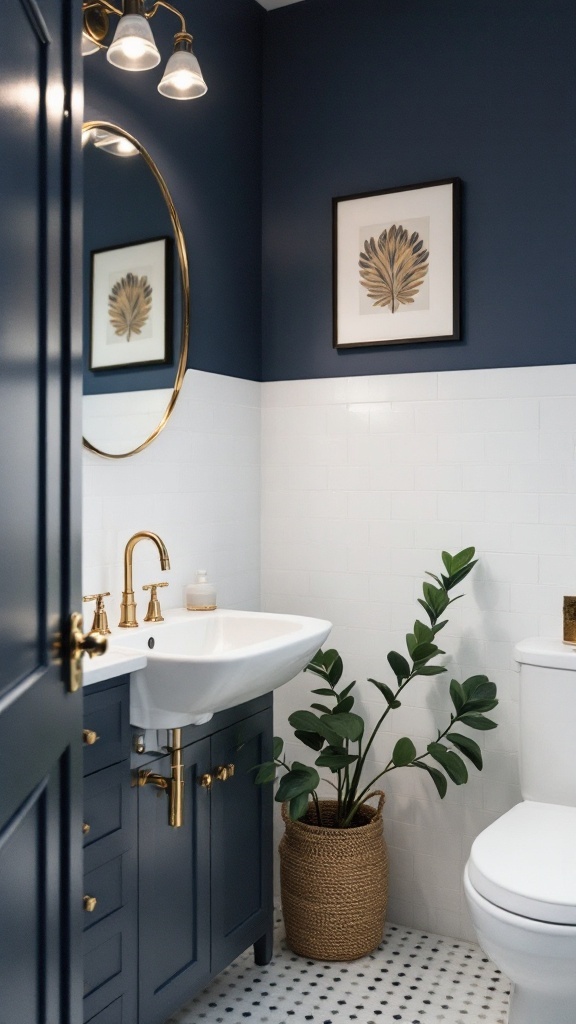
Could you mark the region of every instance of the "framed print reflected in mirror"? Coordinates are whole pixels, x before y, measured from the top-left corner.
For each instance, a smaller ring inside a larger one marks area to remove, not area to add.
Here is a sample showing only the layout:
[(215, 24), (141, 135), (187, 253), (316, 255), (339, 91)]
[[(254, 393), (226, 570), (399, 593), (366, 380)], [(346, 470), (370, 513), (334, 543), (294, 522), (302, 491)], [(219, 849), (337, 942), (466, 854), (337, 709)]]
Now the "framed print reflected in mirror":
[(90, 370), (99, 370), (170, 363), (172, 358), (172, 239), (164, 237), (111, 248), (96, 250), (91, 253), (91, 325)]

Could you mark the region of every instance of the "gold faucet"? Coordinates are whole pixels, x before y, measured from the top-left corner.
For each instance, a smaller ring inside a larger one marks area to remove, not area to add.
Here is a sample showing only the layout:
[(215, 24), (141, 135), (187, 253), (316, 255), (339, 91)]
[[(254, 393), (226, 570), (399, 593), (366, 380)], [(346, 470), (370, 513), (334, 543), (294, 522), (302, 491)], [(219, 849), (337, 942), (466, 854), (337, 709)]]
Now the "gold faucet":
[(154, 542), (158, 550), (162, 570), (167, 570), (171, 567), (168, 552), (164, 543), (158, 535), (150, 531), (139, 531), (130, 538), (126, 545), (124, 556), (124, 588), (122, 596), (120, 621), (119, 626), (125, 628), (137, 627), (138, 623), (136, 619), (136, 605), (134, 599), (132, 572), (132, 560), (134, 548), (138, 542), (144, 539), (148, 539)]

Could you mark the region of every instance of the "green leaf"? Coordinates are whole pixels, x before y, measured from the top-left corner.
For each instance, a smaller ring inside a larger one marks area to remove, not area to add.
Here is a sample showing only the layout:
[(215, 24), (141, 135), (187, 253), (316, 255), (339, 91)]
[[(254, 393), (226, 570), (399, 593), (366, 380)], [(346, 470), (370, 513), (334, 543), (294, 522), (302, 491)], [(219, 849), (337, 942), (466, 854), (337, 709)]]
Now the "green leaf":
[(341, 657), (336, 649), (331, 649), (324, 653), (324, 664), (330, 686), (334, 687), (341, 677), (343, 670), (343, 665)]
[(388, 662), (392, 670), (400, 682), (408, 677), (410, 673), (410, 666), (406, 659), (398, 653), (394, 651), (390, 651), (387, 657)]
[(274, 737), (273, 744), (273, 758), (279, 758), (283, 750), (284, 746), (284, 740), (280, 737)]
[(326, 676), (326, 671), (324, 665), (324, 656), (322, 650), (320, 649), (309, 662), (303, 671), (310, 671), (325, 678)]
[(427, 626), (418, 620), (415, 620), (413, 631), (418, 644), (423, 643), (432, 642), (434, 635), (434, 631), (431, 627)]
[(407, 737), (402, 737), (395, 744), (392, 754), (392, 761), (396, 767), (404, 767), (411, 763), (416, 756), (416, 749), (411, 739)]
[(444, 775), (437, 769), (421, 761), (415, 761), (413, 766), (426, 770), (433, 780), (440, 797), (443, 799), (447, 791), (447, 781)]
[(418, 642), (415, 635), (409, 632), (406, 636), (406, 644), (410, 657), (412, 657), (412, 653), (416, 646), (417, 646)]
[[(426, 601), (421, 598), (418, 598), (418, 604), (419, 602), (428, 615), (433, 625), (435, 623), (438, 616), (435, 613), (433, 609)], [(415, 639), (414, 637), (414, 642), (416, 642)]]
[(464, 694), (461, 685), (456, 679), (452, 679), (451, 681), (449, 690), (453, 705), (457, 713), (459, 713), (465, 702)]
[(330, 716), (323, 716), (321, 720), (327, 727), (330, 731), (334, 733), (339, 737), (353, 741), (357, 741), (363, 733), (364, 729), (364, 722), (361, 717), (353, 713), (346, 713), (340, 714), (335, 712)]
[(453, 571), (453, 558), (447, 551), (442, 551), (441, 557), (446, 571), (449, 576)]
[(473, 558), (475, 553), (475, 547), (469, 547), (464, 549), (452, 557), (452, 567), (449, 571), (449, 574), (453, 574), (461, 569), (465, 566), (468, 565)]
[(368, 681), (372, 683), (382, 694), (390, 707), (394, 709), (401, 706), (401, 702), (395, 698), (394, 693), (388, 685), (380, 682), (372, 678), (368, 678)]
[(497, 691), (496, 684), (490, 681), (486, 675), (476, 675), (469, 678), (463, 682), (462, 688), (466, 701), (474, 700), (487, 701), (495, 700)]
[(264, 784), (275, 780), (276, 776), (276, 766), (274, 762), (266, 762), (258, 766), (258, 770), (254, 781), (258, 784)]
[(448, 670), (443, 666), (436, 666), (426, 665), (421, 667), (417, 669), (417, 674), (423, 676), (427, 676), (438, 675), (443, 673)]
[(340, 693), (338, 697), (339, 700), (343, 700), (351, 691), (356, 684), (356, 681), (354, 680), (343, 689)]
[(446, 737), (447, 741), (451, 742), (454, 746), (472, 762), (478, 770), (482, 770), (483, 764), (481, 750), (477, 743), (469, 737), (458, 733), (449, 733)]
[(431, 630), (434, 636), (443, 628), (448, 624), (448, 619), (445, 619), (438, 623), (433, 626)]
[(295, 733), (295, 738), (310, 748), (316, 751), (321, 750), (326, 738), (318, 734), (296, 730)]
[(304, 816), (308, 808), (309, 800), (309, 793), (302, 793), (290, 800), (289, 805), (289, 816), (291, 820), (295, 821)]
[(416, 646), (411, 653), (411, 656), (414, 662), (426, 661), (438, 654), (442, 654), (446, 652), (440, 650), (436, 645), (431, 643), (421, 643)]
[(284, 802), (302, 794), (309, 794), (319, 786), (320, 778), (317, 771), (312, 768), (307, 768), (303, 771), (304, 765), (303, 768), (292, 768), (281, 780), (275, 798), (276, 802)]
[(317, 703), (311, 703), (311, 707), (322, 712), (324, 714), (332, 714), (332, 709), (324, 705)]
[(448, 591), (452, 589), (460, 583), (466, 578), (476, 564), (476, 560), (469, 565), (455, 573), (449, 577), (442, 577), (443, 582), (446, 589)]
[(434, 611), (436, 618), (444, 611), (450, 602), (450, 600), (443, 588), (436, 587), (426, 582), (423, 585), (424, 598)]
[(475, 730), (486, 731), (497, 728), (497, 723), (490, 719), (486, 718), (480, 713), (476, 712), (467, 713), (458, 719), (460, 725), (465, 725)]
[(432, 742), (427, 746), (428, 753), (441, 765), (452, 780), (457, 785), (461, 785), (467, 782), (468, 778), (468, 773), (465, 764), (457, 754), (438, 742)]
[(289, 724), (296, 730), (323, 734), (320, 725), (320, 719), (309, 711), (304, 710), (293, 712), (288, 718)]
[(344, 753), (338, 754), (333, 754), (323, 753), (316, 759), (315, 764), (319, 767), (327, 767), (335, 772), (344, 768), (358, 760), (358, 756)]
[(354, 705), (354, 699), (351, 695), (340, 700), (336, 706), (335, 713), (345, 713), (350, 711)]
[(313, 689), (311, 693), (322, 696), (328, 696), (336, 698), (338, 696), (333, 689), (325, 688), (319, 688), (317, 689)]
[(492, 710), (499, 705), (499, 700), (488, 701), (476, 700), (466, 702), (462, 710), (465, 713), (472, 712), (485, 713)]

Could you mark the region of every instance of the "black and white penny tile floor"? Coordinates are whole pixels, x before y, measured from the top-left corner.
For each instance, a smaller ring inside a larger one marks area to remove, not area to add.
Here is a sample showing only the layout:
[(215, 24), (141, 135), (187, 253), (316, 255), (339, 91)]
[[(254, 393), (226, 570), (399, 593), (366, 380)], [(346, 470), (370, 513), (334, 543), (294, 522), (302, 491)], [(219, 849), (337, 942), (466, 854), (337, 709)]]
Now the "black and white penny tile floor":
[(277, 919), (274, 958), (267, 967), (256, 967), (251, 948), (214, 980), (204, 992), (168, 1020), (168, 1024), (360, 1024), (507, 1024), (509, 980), (497, 970), (476, 945), (393, 924), (387, 924), (385, 939), (375, 952), (352, 963), (333, 963), (309, 960), (295, 955), (285, 945), (281, 917)]

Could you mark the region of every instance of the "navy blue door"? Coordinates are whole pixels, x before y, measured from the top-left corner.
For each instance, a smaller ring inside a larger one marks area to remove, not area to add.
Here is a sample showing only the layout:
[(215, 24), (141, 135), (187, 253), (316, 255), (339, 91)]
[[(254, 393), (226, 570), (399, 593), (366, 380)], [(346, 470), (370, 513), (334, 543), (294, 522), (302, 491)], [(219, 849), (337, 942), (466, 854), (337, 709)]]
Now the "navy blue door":
[(81, 95), (79, 73), (80, 4), (67, 0), (3, 0), (0, 40), (0, 873), (0, 1021), (4, 1024), (77, 1024), (81, 1017), (81, 692), (68, 693), (66, 635), (70, 612), (79, 606), (79, 516), (80, 401), (79, 364), (79, 283), (76, 278), (78, 183)]

